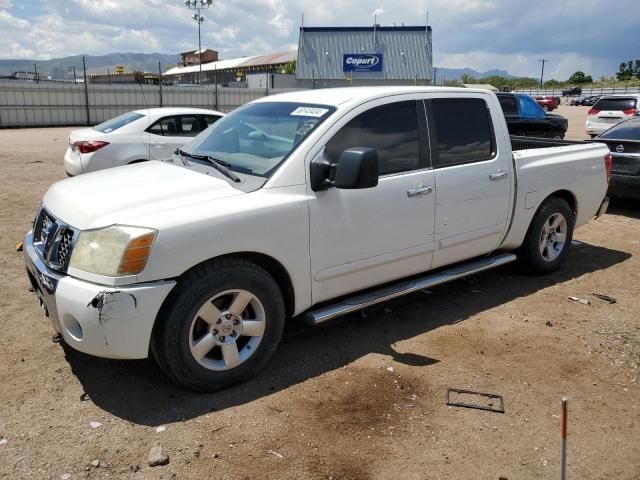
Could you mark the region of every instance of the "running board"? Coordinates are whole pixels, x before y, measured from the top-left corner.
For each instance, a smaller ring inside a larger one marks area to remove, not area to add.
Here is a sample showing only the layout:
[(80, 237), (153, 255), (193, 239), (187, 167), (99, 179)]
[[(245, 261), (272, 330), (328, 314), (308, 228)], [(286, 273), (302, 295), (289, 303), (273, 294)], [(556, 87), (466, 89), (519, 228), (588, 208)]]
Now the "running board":
[(516, 256), (511, 253), (504, 253), (498, 255), (479, 259), (415, 279), (396, 283), (364, 293), (343, 299), (336, 303), (319, 307), (304, 314), (304, 320), (311, 325), (316, 325), (326, 321), (370, 306), (382, 302), (408, 294), (425, 288), (429, 288), (510, 263), (516, 260)]

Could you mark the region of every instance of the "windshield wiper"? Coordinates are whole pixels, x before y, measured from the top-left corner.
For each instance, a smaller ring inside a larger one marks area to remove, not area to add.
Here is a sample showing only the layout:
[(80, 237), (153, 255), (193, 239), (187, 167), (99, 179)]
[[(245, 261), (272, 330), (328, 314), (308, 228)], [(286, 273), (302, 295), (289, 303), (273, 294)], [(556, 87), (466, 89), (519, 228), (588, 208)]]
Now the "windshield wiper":
[(182, 150), (178, 150), (179, 154), (183, 156), (197, 160), (204, 160), (209, 162), (217, 171), (221, 173), (228, 178), (237, 183), (241, 182), (241, 179), (234, 173), (229, 169), (230, 164), (216, 158), (212, 156), (202, 155), (198, 155), (190, 154)]

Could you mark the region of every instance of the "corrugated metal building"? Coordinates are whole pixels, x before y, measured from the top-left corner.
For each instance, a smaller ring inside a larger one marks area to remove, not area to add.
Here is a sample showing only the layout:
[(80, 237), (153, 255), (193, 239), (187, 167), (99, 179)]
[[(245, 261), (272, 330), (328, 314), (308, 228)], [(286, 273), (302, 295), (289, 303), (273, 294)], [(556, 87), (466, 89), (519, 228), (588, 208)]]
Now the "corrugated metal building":
[[(273, 73), (281, 73), (285, 66), (296, 59), (296, 51), (281, 52), (265, 55), (237, 58), (206, 63), (202, 63), (202, 72), (203, 76), (202, 83), (211, 84), (215, 83), (234, 86), (240, 82), (244, 82), (247, 74), (260, 72)], [(183, 84), (190, 84), (197, 83), (197, 78), (200, 66), (196, 64), (191, 66), (171, 68), (164, 73), (165, 77), (174, 83)]]
[(299, 80), (311, 80), (315, 86), (332, 86), (348, 84), (430, 84), (433, 77), (432, 48), (432, 31), (430, 26), (375, 26), (368, 27), (300, 27), (296, 75)]

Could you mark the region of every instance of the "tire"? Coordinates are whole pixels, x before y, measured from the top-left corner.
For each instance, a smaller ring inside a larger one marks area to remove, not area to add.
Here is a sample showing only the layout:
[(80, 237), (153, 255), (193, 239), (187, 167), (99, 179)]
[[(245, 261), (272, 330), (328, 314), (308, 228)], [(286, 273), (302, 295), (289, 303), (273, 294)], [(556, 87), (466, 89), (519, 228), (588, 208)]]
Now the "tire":
[(262, 268), (245, 260), (233, 258), (222, 258), (199, 266), (189, 273), (179, 282), (158, 319), (152, 337), (151, 348), (156, 361), (172, 380), (194, 390), (206, 392), (215, 391), (249, 379), (264, 367), (275, 351), (281, 339), (285, 321), (285, 307), (281, 291), (272, 276)]
[(560, 140), (564, 139), (564, 132), (561, 130), (552, 130), (549, 135), (550, 138), (553, 139)]
[(563, 199), (556, 197), (551, 197), (544, 201), (536, 213), (531, 223), (519, 253), (519, 257), (524, 267), (532, 273), (541, 274), (553, 272), (561, 266), (571, 245), (574, 226), (574, 214), (568, 203)]
[(543, 105), (542, 107), (543, 111), (547, 112), (549, 111), (549, 107), (547, 105)]

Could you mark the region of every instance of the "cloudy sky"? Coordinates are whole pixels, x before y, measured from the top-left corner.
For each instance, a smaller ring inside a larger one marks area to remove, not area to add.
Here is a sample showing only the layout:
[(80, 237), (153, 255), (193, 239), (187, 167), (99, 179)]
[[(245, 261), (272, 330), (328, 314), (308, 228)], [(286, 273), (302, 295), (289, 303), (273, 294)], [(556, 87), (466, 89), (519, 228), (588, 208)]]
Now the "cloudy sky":
[[(549, 59), (544, 78), (564, 79), (576, 70), (583, 70), (595, 77), (615, 72), (620, 62), (640, 57), (640, 17), (638, 13), (639, 0), (449, 0), (414, 1), (410, 0), (319, 0), (254, 0), (228, 1), (216, 0), (203, 25), (203, 46), (219, 50), (222, 59), (295, 49), (302, 11), (307, 26), (364, 26), (372, 24), (374, 11), (380, 24), (424, 24), (428, 12), (433, 31), (434, 63), (437, 67), (457, 68), (468, 67), (482, 71), (494, 68), (504, 69), (515, 75), (539, 76), (539, 58)], [(45, 59), (83, 53), (99, 55), (114, 52), (175, 53), (197, 47), (197, 28), (182, 0), (0, 0), (0, 58)]]

